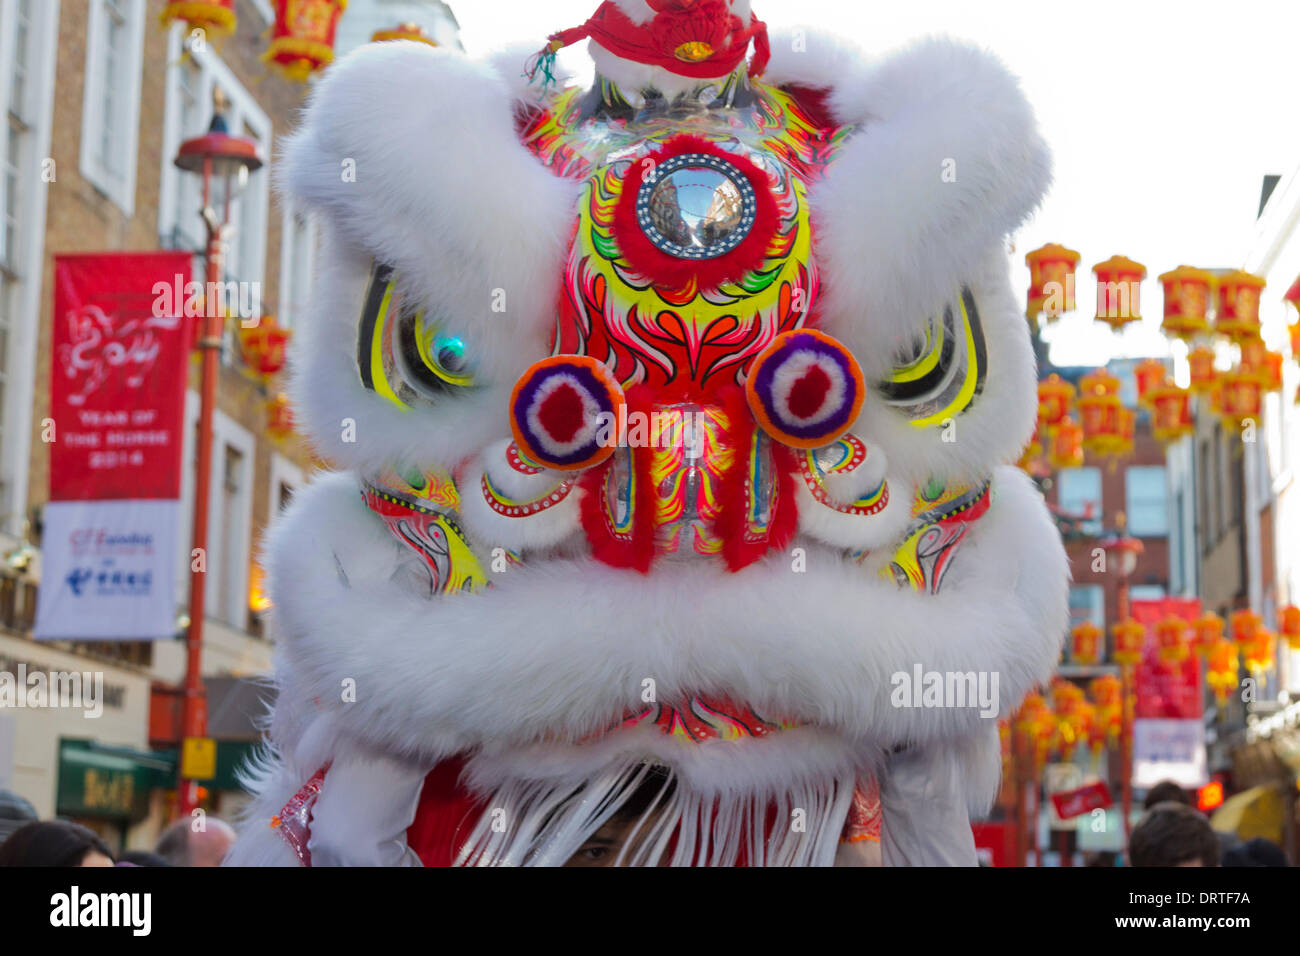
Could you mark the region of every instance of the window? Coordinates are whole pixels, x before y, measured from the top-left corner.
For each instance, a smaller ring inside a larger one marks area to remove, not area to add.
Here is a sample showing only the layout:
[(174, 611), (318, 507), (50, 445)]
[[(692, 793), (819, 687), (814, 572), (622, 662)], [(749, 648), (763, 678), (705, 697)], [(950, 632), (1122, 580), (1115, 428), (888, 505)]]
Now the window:
[(1165, 466), (1131, 466), (1125, 472), (1127, 531), (1136, 536), (1162, 536), (1168, 534), (1166, 471)]
[(1084, 534), (1097, 535), (1101, 533), (1103, 512), (1102, 507), (1102, 482), (1100, 469), (1095, 467), (1065, 468), (1058, 475), (1058, 505), (1066, 515), (1083, 517), (1091, 519), (1081, 522), (1080, 528)]
[(31, 436), (31, 397), (34, 387), (39, 300), (48, 189), (44, 179), (50, 139), (56, 35), (57, 5), (40, 0), (5, 0), (0, 3), (0, 450), (0, 528), (16, 533), (22, 526)]
[(274, 523), (283, 509), (287, 507), (294, 494), (304, 485), (305, 479), (301, 468), (284, 456), (274, 451), (271, 458), (270, 475), (270, 494), (267, 519), (268, 525)]
[(1071, 585), (1069, 592), (1070, 628), (1088, 620), (1098, 628), (1105, 629), (1105, 595), (1102, 585)]
[(1226, 534), (1229, 522), (1227, 509), (1230, 484), (1225, 452), (1227, 439), (1221, 426), (1216, 424), (1214, 430), (1214, 466), (1216, 477), (1216, 495), (1212, 503), (1215, 515), (1216, 543)]
[(220, 533), (217, 571), (219, 575), (217, 606), (212, 610), (229, 623), (242, 628), (246, 623), (242, 618), (238, 582), (250, 556), (240, 548), (243, 529), (227, 517), (238, 513), (241, 500), (245, 492), (245, 458), (239, 448), (225, 443), (218, 443), (212, 451), (221, 454), (222, 483), (220, 493), (220, 515), (227, 519), (211, 526)]
[(90, 0), (82, 120), (80, 166), (83, 176), (128, 216), (133, 215), (139, 121), (144, 19), (146, 13), (144, 0)]
[(1163, 585), (1153, 584), (1132, 584), (1129, 593), (1130, 601), (1159, 601), (1164, 599), (1167, 595), (1166, 589)]
[[(248, 586), (252, 552), (251, 535), (255, 438), (250, 432), (217, 408), (214, 412), (209, 480), (208, 546), (206, 584), (206, 615), (238, 629), (247, 630), (249, 621)], [(186, 391), (185, 467), (182, 474), (182, 519), (178, 533), (182, 542), (180, 552), (184, 559), (178, 566), (178, 596), (188, 596), (190, 584), (189, 563), (192, 545), (192, 521), (197, 453), (196, 443), (199, 400), (196, 392)]]
[(266, 113), (209, 44), (186, 52), (186, 36), (180, 24), (174, 25), (169, 36), (160, 183), (158, 229), (161, 246), (202, 252), (207, 237), (200, 217), (201, 177), (175, 169), (173, 160), (182, 141), (205, 133), (212, 120), (214, 91), (221, 89), (229, 103), (224, 115), (229, 131), (254, 139), (265, 166), (250, 175), (247, 185), (231, 212), (223, 280), (250, 283), (253, 291), (246, 295), (241, 289), (241, 301), (260, 302), (265, 269), (267, 215), (269, 206), (269, 164), (272, 147), (272, 124)]
[(287, 207), (285, 211), (281, 236), (280, 288), (277, 319), (280, 325), (286, 328), (292, 328), (304, 318), (309, 305), (317, 234), (314, 223), (308, 216)]

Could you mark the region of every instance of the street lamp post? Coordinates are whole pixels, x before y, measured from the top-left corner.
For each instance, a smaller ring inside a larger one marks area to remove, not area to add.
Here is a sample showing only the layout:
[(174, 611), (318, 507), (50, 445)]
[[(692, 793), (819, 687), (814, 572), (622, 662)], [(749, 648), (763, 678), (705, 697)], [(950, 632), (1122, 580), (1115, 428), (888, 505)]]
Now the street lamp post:
[[(231, 207), (251, 173), (263, 165), (253, 141), (229, 134), (223, 114), (224, 102), (219, 90), (214, 99), (214, 114), (208, 133), (183, 142), (174, 161), (179, 170), (202, 175), (202, 214), (207, 234), (204, 307), (197, 342), (202, 357), (195, 488), (187, 656), (181, 731), (183, 753), (185, 739), (206, 737), (206, 707), (201, 680), (202, 643), (205, 609), (205, 589), (213, 410), (215, 406), (224, 315), (218, 313), (211, 290), (222, 280), (222, 244), (229, 226)], [(198, 804), (198, 783), (185, 777), (183, 762), (178, 765), (177, 818), (188, 817)]]
[[(1130, 615), (1129, 579), (1136, 567), (1137, 557), (1144, 550), (1141, 541), (1126, 534), (1126, 517), (1123, 511), (1116, 514), (1116, 533), (1103, 543), (1107, 561), (1106, 567), (1117, 575), (1116, 616), (1120, 623), (1127, 621)], [(1122, 683), (1120, 748), (1121, 778), (1121, 808), (1124, 843), (1127, 848), (1131, 827), (1130, 822), (1132, 803), (1133, 714), (1132, 709), (1132, 665), (1121, 664)]]

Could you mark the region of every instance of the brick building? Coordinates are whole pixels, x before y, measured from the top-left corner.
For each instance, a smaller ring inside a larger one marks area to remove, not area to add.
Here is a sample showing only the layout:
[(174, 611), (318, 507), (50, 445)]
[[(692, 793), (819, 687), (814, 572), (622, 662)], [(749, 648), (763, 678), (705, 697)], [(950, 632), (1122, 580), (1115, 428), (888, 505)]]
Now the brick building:
[[(0, 100), (8, 109), (0, 138), (0, 548), (0, 673), (18, 668), (103, 673), (106, 706), (97, 719), (55, 709), (0, 710), (0, 785), (28, 798), (45, 819), (60, 814), (93, 825), (117, 845), (150, 846), (168, 812), (177, 729), (174, 689), (184, 675), (183, 608), (189, 589), (188, 559), (193, 505), (198, 362), (193, 362), (186, 406), (180, 553), (187, 559), (177, 568), (178, 640), (156, 642), (34, 642), (30, 634), (40, 576), (42, 513), (49, 489), (49, 448), (41, 439), (49, 402), (53, 258), (62, 253), (175, 249), (195, 252), (194, 275), (202, 277), (204, 240), (199, 179), (172, 164), (181, 141), (206, 132), (219, 94), (230, 133), (255, 139), (266, 166), (252, 175), (234, 210), (223, 279), (257, 290), (260, 310), (291, 330), (305, 322), (315, 237), (311, 222), (274, 199), (269, 169), (309, 90), (272, 73), (260, 59), (273, 18), (270, 0), (236, 0), (236, 34), (197, 45), (181, 26), (160, 27), (164, 0), (5, 0), (0, 5)], [(232, 330), (223, 349), (213, 436), (204, 662), (213, 733), (219, 740), (218, 777), (210, 783), (210, 810), (228, 816), (242, 800), (231, 772), (255, 735), (248, 718), (258, 701), (246, 680), (270, 671), (271, 637), (262, 626), (256, 551), (265, 528), (317, 464), (300, 439), (267, 436), (267, 402), (280, 388), (252, 378), (239, 357)], [(348, 9), (350, 36), (392, 15), (415, 20), (443, 42), (455, 41), (455, 22), (444, 4), (353, 0)]]

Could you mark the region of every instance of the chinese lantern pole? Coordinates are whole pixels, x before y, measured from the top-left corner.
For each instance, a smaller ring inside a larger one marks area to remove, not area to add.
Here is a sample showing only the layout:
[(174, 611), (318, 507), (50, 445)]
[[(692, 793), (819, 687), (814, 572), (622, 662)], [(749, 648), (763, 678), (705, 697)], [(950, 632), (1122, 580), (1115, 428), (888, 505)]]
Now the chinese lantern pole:
[[(215, 405), (222, 331), (222, 319), (210, 298), (206, 295), (197, 345), (201, 355), (200, 409), (198, 423), (189, 616), (181, 734), (182, 742), (187, 738), (206, 736), (207, 713), (201, 678), (202, 643), (205, 613), (205, 580), (207, 552), (213, 410)], [(205, 157), (203, 165), (203, 209), (207, 233), (205, 289), (212, 289), (220, 281), (222, 268), (221, 227), (212, 215), (210, 205), (212, 160)], [(183, 776), (183, 768), (178, 761), (177, 818), (188, 818), (198, 804), (198, 783)], [(228, 221), (229, 198), (227, 193), (225, 215), (220, 221)]]

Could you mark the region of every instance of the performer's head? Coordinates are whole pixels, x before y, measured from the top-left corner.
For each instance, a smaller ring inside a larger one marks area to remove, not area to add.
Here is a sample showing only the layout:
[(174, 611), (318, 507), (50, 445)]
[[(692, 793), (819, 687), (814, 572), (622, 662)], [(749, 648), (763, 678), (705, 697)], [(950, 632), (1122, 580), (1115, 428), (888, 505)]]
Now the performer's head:
[(619, 865), (621, 855), (625, 858), (635, 852), (655, 829), (655, 824), (674, 791), (675, 784), (668, 768), (652, 765), (629, 799), (595, 832), (590, 836), (573, 856), (564, 865), (568, 867), (610, 867)]
[(1219, 865), (1220, 848), (1218, 838), (1204, 815), (1189, 805), (1174, 801), (1157, 804), (1149, 809), (1132, 831), (1128, 853), (1131, 865), (1135, 867), (1214, 867)]

